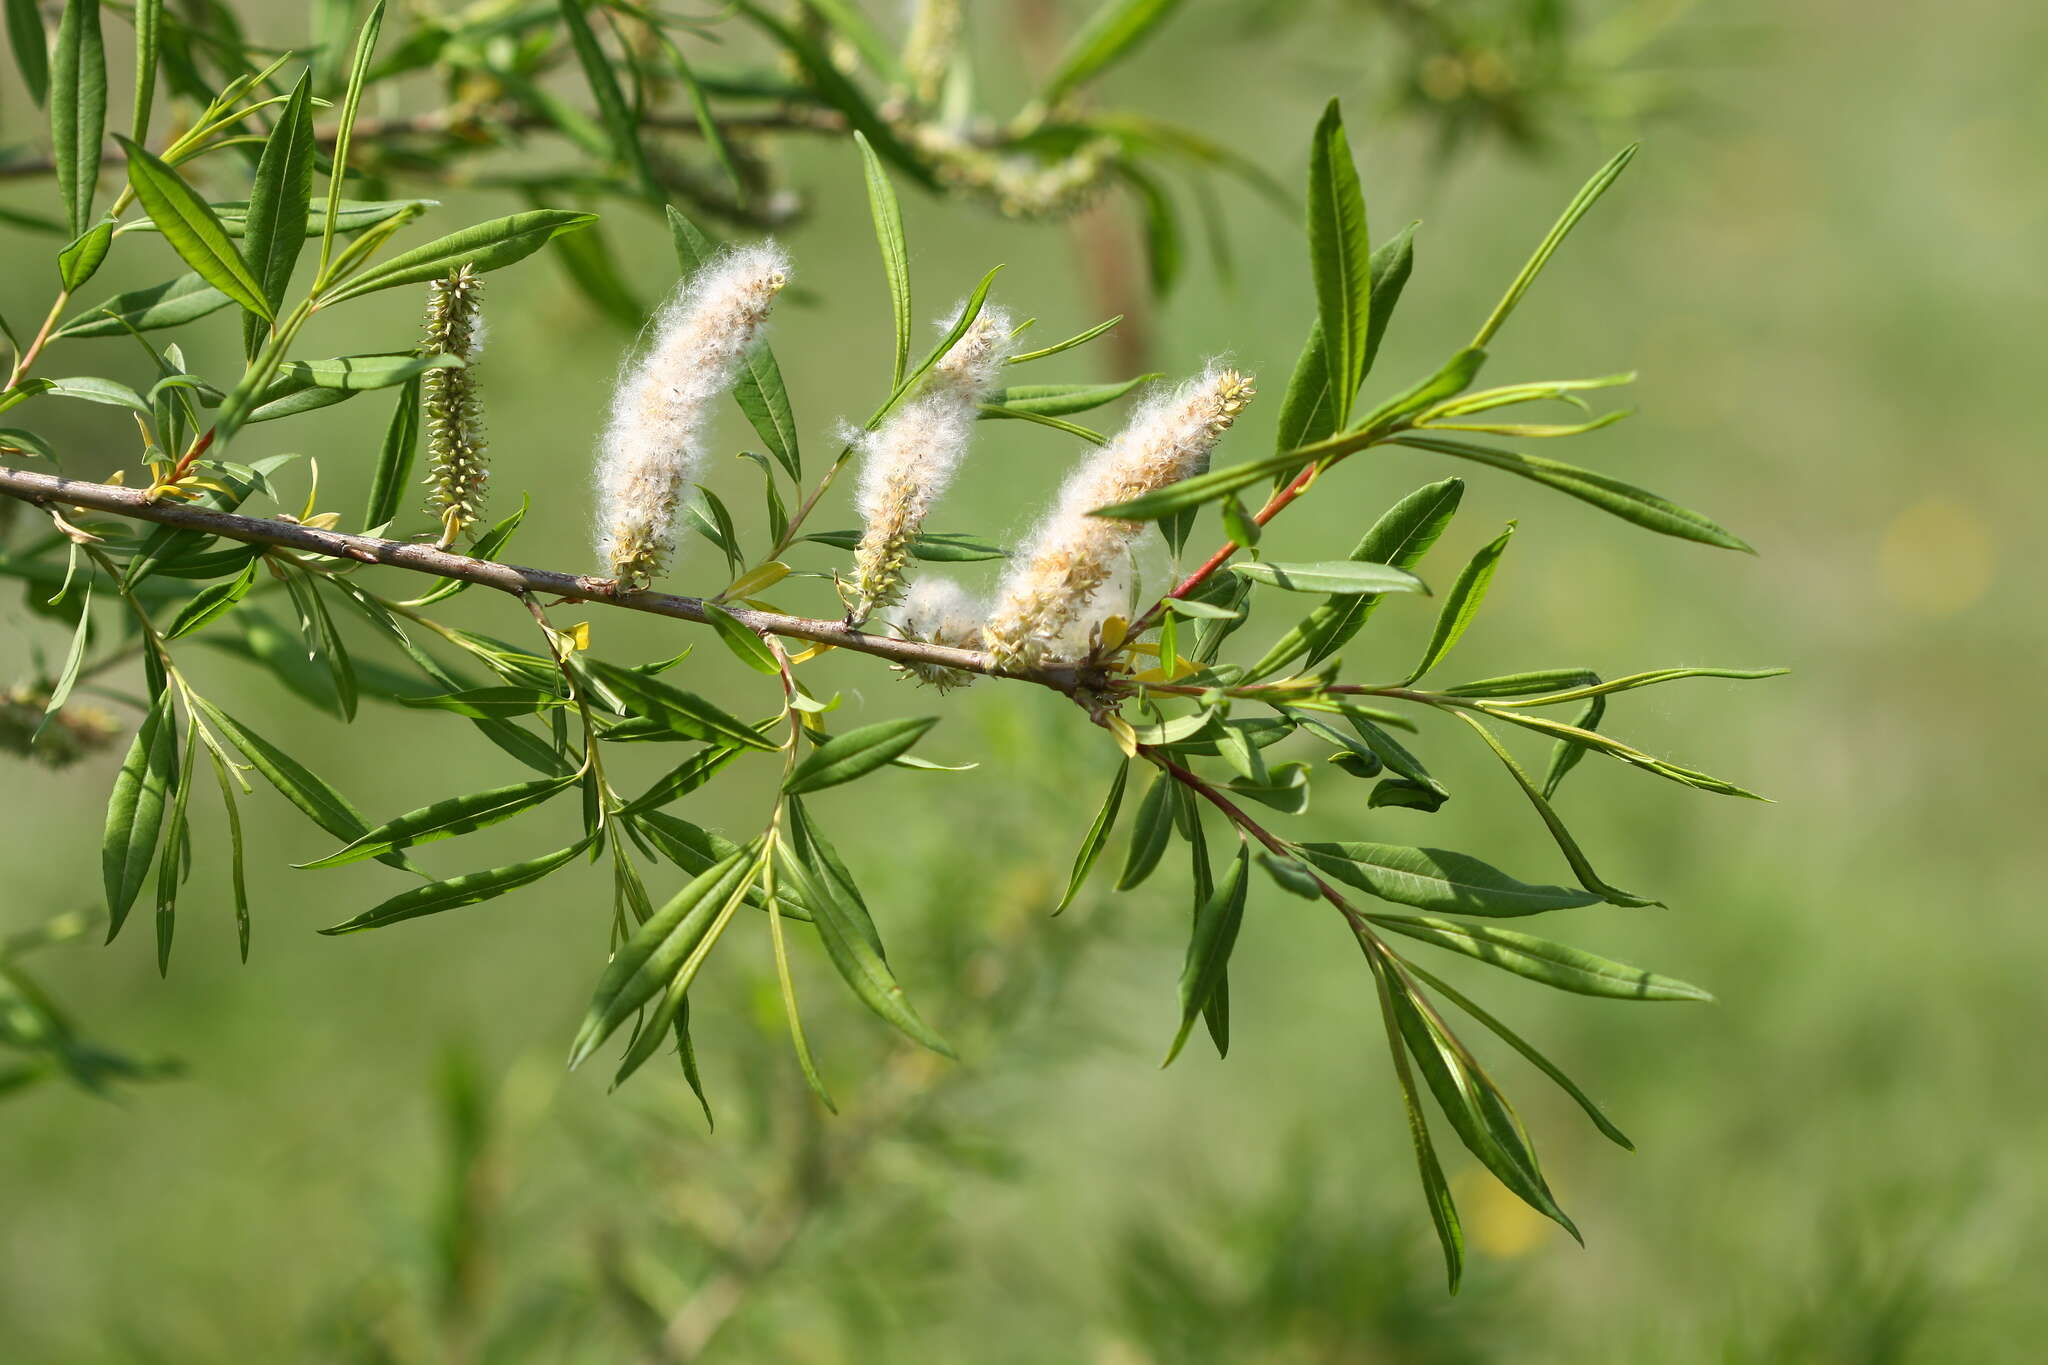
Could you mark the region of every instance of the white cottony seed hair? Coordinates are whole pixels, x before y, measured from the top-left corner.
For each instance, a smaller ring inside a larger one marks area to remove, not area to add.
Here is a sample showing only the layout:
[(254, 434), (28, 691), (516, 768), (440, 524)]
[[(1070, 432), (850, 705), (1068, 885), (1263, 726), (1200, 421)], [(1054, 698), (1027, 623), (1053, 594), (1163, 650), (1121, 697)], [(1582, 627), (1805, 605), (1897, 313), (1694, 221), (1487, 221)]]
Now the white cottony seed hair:
[(908, 549), (931, 507), (951, 482), (971, 440), (980, 405), (998, 383), (1004, 362), (1013, 349), (1011, 317), (1001, 309), (985, 308), (929, 373), (920, 392), (900, 405), (878, 428), (857, 438), (863, 461), (857, 501), (866, 525), (855, 556), (847, 620), (857, 624), (901, 595)]
[(725, 251), (682, 283), (657, 317), (652, 344), (622, 371), (598, 454), (598, 549), (606, 571), (622, 588), (641, 589), (665, 569), (673, 551), (675, 515), (686, 488), (703, 464), (712, 402), (732, 385), (791, 270), (787, 255), (773, 241)]
[[(896, 626), (905, 638), (964, 649), (980, 649), (985, 605), (970, 595), (954, 579), (921, 577), (906, 593), (896, 611)], [(943, 690), (973, 682), (975, 674), (930, 663), (905, 662), (900, 669)]]
[(1054, 506), (1004, 578), (984, 634), (987, 647), (1004, 666), (1031, 666), (1052, 658), (1077, 657), (1093, 627), (1089, 612), (1113, 612), (1116, 606), (1100, 590), (1128, 565), (1130, 552), (1147, 523), (1090, 516), (1094, 509), (1131, 500), (1201, 471), (1212, 448), (1255, 394), (1250, 377), (1214, 364), (1201, 375), (1144, 403), (1114, 439), (1084, 459), (1064, 484)]

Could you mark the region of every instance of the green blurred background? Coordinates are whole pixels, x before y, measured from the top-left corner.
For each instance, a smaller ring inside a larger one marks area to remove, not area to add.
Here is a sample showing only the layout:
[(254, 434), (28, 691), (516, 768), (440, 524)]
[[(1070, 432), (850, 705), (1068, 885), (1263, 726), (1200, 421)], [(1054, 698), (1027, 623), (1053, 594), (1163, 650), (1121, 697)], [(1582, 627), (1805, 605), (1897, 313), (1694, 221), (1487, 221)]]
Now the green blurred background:
[[(1465, 1294), (1445, 1301), (1366, 973), (1330, 917), (1268, 890), (1255, 895), (1234, 964), (1234, 1051), (1155, 1065), (1173, 1024), (1186, 909), (1177, 879), (1044, 918), (1113, 762), (1056, 699), (983, 685), (938, 701), (849, 661), (825, 661), (849, 720), (933, 709), (947, 717), (923, 751), (977, 771), (890, 774), (816, 807), (865, 886), (915, 999), (968, 1041), (959, 1071), (837, 1170), (773, 1265), (751, 1270), (712, 1360), (2031, 1361), (2047, 1326), (2041, 959), (2043, 741), (2025, 711), (2048, 655), (2026, 565), (2043, 490), (2028, 316), (2043, 307), (2047, 21), (2036, 7), (1963, 0), (1939, 8), (1803, 1), (1700, 7), (1663, 72), (1688, 96), (1545, 277), (1492, 354), (1496, 381), (1640, 369), (1639, 417), (1558, 453), (1699, 507), (1757, 545), (1756, 559), (1646, 535), (1536, 487), (1477, 470), (1437, 574), (1516, 518), (1521, 530), (1452, 671), (1788, 664), (1794, 675), (1762, 684), (1695, 682), (1620, 699), (1610, 730), (1774, 796), (1775, 806), (1712, 799), (1589, 761), (1562, 807), (1606, 873), (1674, 908), (1567, 912), (1560, 936), (1709, 986), (1717, 1006), (1619, 1006), (1488, 979), (1482, 998), (1575, 1074), (1638, 1142), (1621, 1154), (1520, 1064), (1501, 1065), (1589, 1247), (1582, 1252), (1446, 1151), (1476, 1251)], [(38, 958), (39, 972), (102, 1040), (185, 1062), (185, 1076), (104, 1099), (46, 1086), (0, 1107), (0, 1355), (23, 1362), (519, 1358), (633, 1360), (635, 1297), (668, 1314), (724, 1274), (701, 1229), (758, 1230), (863, 1112), (924, 1077), (809, 959), (799, 978), (844, 1120), (813, 1120), (775, 1030), (765, 934), (730, 939), (696, 1026), (720, 1127), (709, 1136), (681, 1080), (657, 1067), (619, 1093), (559, 1062), (604, 952), (609, 890), (595, 871), (394, 931), (335, 940), (311, 932), (390, 892), (388, 870), (289, 871), (328, 842), (264, 791), (247, 804), (257, 925), (252, 962), (238, 966), (210, 809), (171, 974), (159, 981), (146, 932)], [(1420, 217), (1416, 271), (1371, 383), (1384, 393), (1461, 343), (1613, 134), (1572, 134), (1533, 157), (1476, 137), (1444, 166), (1432, 124), (1387, 113), (1378, 31), (1328, 4), (1252, 7), (1196, 3), (1111, 85), (1119, 101), (1200, 127), (1296, 182), (1320, 103), (1344, 95), (1378, 235)], [(518, 558), (571, 569), (587, 563), (590, 446), (625, 338), (541, 256), (493, 279), (484, 367), (499, 509), (534, 495)], [(838, 418), (866, 412), (887, 380), (887, 311), (850, 148), (814, 142), (785, 149), (815, 211), (786, 235), (808, 297), (779, 316), (776, 342), (814, 463)], [(1235, 287), (1197, 261), (1155, 320), (1152, 367), (1181, 373), (1224, 351), (1266, 386), (1232, 447), (1263, 450), (1312, 304), (1298, 232), (1250, 194), (1224, 190)], [(519, 774), (498, 751), (432, 717), (380, 707), (347, 730), (225, 655), (189, 649), (206, 688), (380, 817)], [(906, 202), (920, 312), (934, 317), (999, 261), (999, 299), (1061, 336), (1095, 320), (1069, 232), (914, 197)], [(1436, 727), (1422, 750), (1458, 797), (1442, 814), (1363, 810), (1361, 785), (1332, 773), (1310, 821), (1320, 835), (1456, 845), (1538, 880), (1565, 874), (1525, 805), (1463, 734)], [(15, 762), (0, 789), (7, 877), (0, 929), (92, 904), (109, 757), (62, 775)], [(997, 425), (984, 438), (937, 528), (1018, 536), (1073, 453), (1053, 432)], [(1409, 451), (1349, 467), (1275, 531), (1291, 559), (1340, 554), (1381, 506), (1444, 469)], [(326, 506), (354, 507), (387, 406), (375, 397), (251, 435), (319, 458)], [(410, 345), (409, 301), (389, 293), (305, 339), (307, 354)], [(1, 227), (0, 310), (39, 316), (49, 289), (45, 242)], [(620, 209), (606, 227), (644, 301), (674, 276), (660, 223)], [(597, 612), (595, 648), (621, 660), (673, 654), (684, 629)], [(450, 873), (557, 837), (554, 809), (427, 860)], [(713, 828), (750, 829), (766, 789), (743, 769), (683, 810)], [(1350, 658), (1404, 660), (1428, 630), (1428, 607), (1388, 607)], [(122, 436), (115, 409), (51, 406), (41, 430), (73, 451)], [(0, 639), (10, 676), (62, 639), (9, 594)], [(689, 683), (745, 711), (757, 681), (700, 644)], [(129, 348), (86, 340), (48, 371), (124, 373)], [(93, 287), (148, 284), (173, 268), (151, 242)], [(472, 593), (455, 617), (521, 639), (516, 607)], [(188, 350), (225, 368), (236, 330), (218, 314)], [(757, 471), (735, 460), (715, 478), (736, 509), (755, 506)], [(1079, 353), (1048, 379), (1102, 374), (1109, 351)], [(447, 216), (505, 211), (502, 197), (452, 195)], [(0, 103), (17, 137), (34, 114), (11, 84)], [(715, 572), (701, 544), (680, 579)]]

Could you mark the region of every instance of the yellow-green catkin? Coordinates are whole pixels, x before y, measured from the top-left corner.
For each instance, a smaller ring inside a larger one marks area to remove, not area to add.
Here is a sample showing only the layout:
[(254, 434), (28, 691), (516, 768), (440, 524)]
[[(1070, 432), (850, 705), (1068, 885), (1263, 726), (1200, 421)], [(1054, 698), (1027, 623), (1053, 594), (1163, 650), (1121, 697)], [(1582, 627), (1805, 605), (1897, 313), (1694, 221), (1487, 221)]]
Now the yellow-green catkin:
[(429, 459), (427, 510), (441, 522), (437, 545), (448, 549), (482, 514), (488, 477), (481, 408), (473, 366), (482, 348), (484, 337), (480, 280), (467, 264), (444, 279), (430, 283), (425, 331), (421, 349), (424, 355), (448, 354), (463, 362), (461, 366), (426, 371), (422, 387)]
[(1205, 373), (1142, 405), (1119, 435), (1084, 459), (1063, 486), (1055, 504), (1002, 581), (984, 633), (985, 644), (1000, 666), (1025, 667), (1082, 656), (1101, 615), (1114, 611), (1124, 597), (1116, 581), (1130, 566), (1132, 549), (1149, 523), (1091, 516), (1093, 509), (1125, 502), (1186, 478), (1203, 468), (1214, 446), (1255, 394), (1251, 379), (1235, 370), (1213, 365)]
[(675, 520), (682, 498), (705, 460), (713, 400), (732, 387), (791, 270), (789, 259), (774, 241), (763, 242), (723, 252), (682, 283), (657, 318), (651, 344), (622, 370), (598, 456), (598, 550), (606, 572), (622, 590), (642, 590), (666, 569), (675, 548)]
[(863, 460), (857, 503), (865, 521), (846, 594), (848, 624), (858, 624), (902, 595), (908, 550), (931, 508), (951, 482), (970, 444), (981, 405), (998, 383), (1005, 362), (1013, 347), (1011, 318), (1002, 309), (986, 308), (931, 370), (918, 394), (901, 404), (878, 428), (855, 439)]

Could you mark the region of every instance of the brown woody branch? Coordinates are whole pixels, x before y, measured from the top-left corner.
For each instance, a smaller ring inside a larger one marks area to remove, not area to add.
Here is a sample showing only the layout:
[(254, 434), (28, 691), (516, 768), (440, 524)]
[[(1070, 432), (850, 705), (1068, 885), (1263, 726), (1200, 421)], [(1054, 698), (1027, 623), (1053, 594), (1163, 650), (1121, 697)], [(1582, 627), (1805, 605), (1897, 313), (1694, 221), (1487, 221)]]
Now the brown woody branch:
[[(610, 606), (701, 624), (710, 622), (706, 599), (653, 592), (620, 592), (611, 580), (479, 559), (415, 543), (321, 529), (289, 521), (258, 518), (149, 497), (147, 491), (0, 466), (0, 493), (39, 506), (59, 505), (90, 509), (257, 545), (294, 550), (346, 562), (383, 565), (492, 588), (523, 598), (537, 595)], [(867, 654), (893, 662), (945, 668), (1035, 683), (1069, 695), (1102, 685), (1090, 670), (1072, 664), (1008, 670), (998, 668), (989, 653), (867, 633), (836, 621), (793, 616), (719, 603), (749, 629)]]

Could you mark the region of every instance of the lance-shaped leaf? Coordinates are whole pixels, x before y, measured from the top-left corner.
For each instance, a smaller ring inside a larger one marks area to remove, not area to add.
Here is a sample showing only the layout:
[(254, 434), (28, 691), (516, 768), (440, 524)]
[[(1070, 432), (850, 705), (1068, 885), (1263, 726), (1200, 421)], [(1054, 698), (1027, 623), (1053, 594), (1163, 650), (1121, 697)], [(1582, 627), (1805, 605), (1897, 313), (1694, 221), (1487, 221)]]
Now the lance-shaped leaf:
[(402, 893), (345, 922), (319, 931), (331, 936), (384, 927), (391, 924), (489, 900), (538, 881), (581, 855), (593, 842), (588, 837), (578, 843), (543, 856), (427, 884)]
[(310, 74), (302, 74), (266, 141), (253, 177), (243, 231), (243, 249), (273, 317), (282, 307), (293, 269), (304, 244), (316, 155), (312, 122)]
[(853, 137), (861, 154), (868, 202), (883, 263), (891, 305), (894, 336), (892, 387), (903, 383), (909, 361), (912, 324), (912, 298), (905, 235), (899, 203), (880, 160), (864, 134), (856, 131)]
[(1607, 163), (1580, 189), (1526, 263), (1475, 337), (1473, 347), (1484, 347), (1505, 322), (1551, 257), (1576, 225), (1621, 174), (1638, 150), (1638, 144), (1630, 144)]
[(872, 1012), (921, 1045), (950, 1058), (957, 1054), (913, 1009), (884, 957), (873, 923), (844, 866), (813, 830), (800, 800), (789, 803), (791, 837), (782, 864), (785, 872), (798, 881), (829, 959), (856, 995)]
[(1083, 345), (1106, 333), (1125, 319), (1121, 314), (1046, 347), (1013, 355), (1005, 362), (1009, 364), (1020, 364), (1046, 358)]
[(571, 1047), (569, 1065), (573, 1069), (595, 1051), (617, 1028), (661, 992), (669, 989), (720, 913), (753, 875), (757, 860), (752, 847), (735, 848), (689, 882), (621, 945), (604, 971)]
[(1651, 531), (1704, 544), (1754, 553), (1752, 547), (1708, 518), (1634, 485), (1554, 460), (1437, 437), (1409, 434), (1393, 438), (1393, 443), (1467, 459), (1519, 475), (1576, 498)]
[(1516, 526), (1511, 522), (1503, 533), (1478, 551), (1462, 571), (1441, 608), (1430, 639), (1417, 666), (1403, 682), (1403, 686), (1411, 685), (1425, 675), (1450, 652), (1483, 605), (1492, 578)]
[(1119, 383), (1103, 384), (1077, 383), (1009, 386), (990, 397), (988, 406), (1001, 411), (983, 410), (983, 417), (1015, 417), (1022, 413), (1047, 416), (1063, 416), (1090, 410), (1120, 399), (1139, 386), (1161, 378), (1159, 373), (1147, 373)]
[[(318, 827), (341, 840), (352, 842), (369, 830), (369, 824), (340, 792), (278, 748), (202, 698), (194, 700), (209, 723), (220, 729), (258, 772)], [(380, 854), (378, 860), (392, 866), (417, 871), (402, 852)]]
[(263, 289), (208, 204), (185, 183), (175, 170), (133, 141), (116, 135), (128, 157), (128, 177), (137, 197), (175, 251), (197, 274), (250, 312), (269, 322), (276, 314)]
[(751, 726), (696, 695), (672, 687), (652, 677), (592, 660), (587, 666), (598, 679), (628, 704), (634, 714), (651, 719), (686, 737), (732, 744), (769, 751), (780, 747)]
[(585, 0), (560, 0), (560, 10), (576, 55), (619, 163), (629, 169), (651, 201), (660, 202), (661, 190), (640, 141), (636, 114), (629, 108), (608, 59), (592, 29), (585, 10)]
[[(1007, 557), (1009, 552), (1002, 547), (975, 536), (958, 533), (926, 533), (915, 536), (908, 547), (911, 558), (928, 562), (974, 562)], [(805, 533), (800, 539), (849, 550), (857, 546), (863, 533), (857, 530)]]
[(438, 279), (464, 266), (479, 274), (508, 266), (529, 256), (559, 234), (581, 229), (597, 221), (594, 214), (564, 210), (540, 209), (510, 215), (470, 227), (428, 243), (369, 268), (329, 291), (320, 302), (329, 305), (376, 291)]
[(1120, 763), (1104, 801), (1077, 852), (1066, 890), (1053, 912), (1057, 916), (1069, 906), (1092, 870), (1117, 819), (1129, 775), (1129, 759)]
[(1247, 894), (1249, 851), (1242, 843), (1228, 871), (1197, 910), (1179, 984), (1182, 1018), (1177, 1032), (1162, 1066), (1171, 1064), (1181, 1050), (1195, 1023), (1224, 979), (1241, 923)]
[(864, 134), (875, 151), (926, 189), (936, 190), (938, 185), (930, 170), (925, 166), (839, 68), (825, 48), (805, 32), (778, 17), (755, 0), (733, 0), (736, 8), (791, 54), (817, 95), (844, 115), (850, 126)]
[(1427, 594), (1428, 590), (1421, 580), (1409, 572), (1386, 564), (1341, 560), (1303, 563), (1282, 563), (1267, 561), (1232, 564), (1232, 571), (1255, 582), (1299, 592), (1372, 593), (1406, 592)]
[[(107, 99), (107, 82), (99, 0), (66, 0), (58, 30), (48, 96), (51, 134), (57, 181), (66, 206), (71, 235), (82, 235), (91, 224), (94, 189), (101, 163)], [(18, 21), (10, 24), (11, 36), (19, 43), (29, 26)], [(28, 37), (40, 47), (42, 37), (39, 23)]]
[[(1345, 707), (1344, 714), (1370, 750), (1387, 768), (1415, 786), (1414, 800), (1397, 803), (1434, 811), (1449, 799), (1449, 793), (1427, 770), (1416, 756), (1384, 729), (1357, 708)], [(1376, 791), (1374, 804), (1384, 804)]]
[[(1545, 694), (1514, 702), (1516, 706), (1540, 707), (1607, 695), (1689, 678), (1714, 678), (1744, 680), (1757, 680), (1786, 675), (1789, 670), (1779, 667), (1749, 670), (1708, 667), (1675, 667), (1643, 672), (1603, 682), (1591, 674), (1581, 674), (1576, 680), (1560, 683), (1559, 687), (1569, 690), (1544, 689)], [(1448, 690), (1452, 693), (1465, 696), (1503, 695), (1499, 693), (1480, 693), (1466, 690), (1478, 684)]]
[[(1454, 478), (1423, 486), (1398, 502), (1376, 521), (1352, 552), (1350, 559), (1411, 571), (1434, 545), (1458, 508), (1464, 489), (1463, 481)], [(1343, 647), (1361, 629), (1381, 600), (1378, 593), (1340, 593), (1329, 598), (1282, 637), (1246, 674), (1251, 680), (1271, 675), (1301, 657), (1309, 668)]]
[(1443, 689), (1444, 695), (1468, 698), (1501, 698), (1522, 697), (1598, 683), (1598, 675), (1586, 669), (1557, 669), (1532, 671), (1472, 681)]
[(230, 305), (234, 301), (193, 272), (158, 285), (118, 294), (76, 315), (53, 333), (53, 338), (76, 338), (122, 336), (132, 331), (148, 331), (181, 326)]
[(1441, 918), (1367, 915), (1374, 925), (1462, 954), (1560, 990), (1605, 998), (1662, 1001), (1712, 1001), (1712, 995), (1694, 985), (1595, 955), (1570, 946), (1520, 932)]
[[(189, 848), (188, 812), (195, 758), (201, 744), (188, 726), (183, 760), (174, 783), (169, 813), (163, 828), (163, 852), (158, 860), (155, 893), (155, 919), (157, 958), (160, 976), (167, 975), (169, 957), (174, 935), (177, 895), (186, 873)], [(110, 939), (116, 927), (110, 925)]]
[(420, 425), (421, 379), (417, 377), (404, 382), (381, 445), (362, 524), (368, 528), (385, 527), (397, 517), (401, 503), (408, 491), (416, 458)]
[(1175, 808), (1174, 779), (1162, 769), (1155, 776), (1141, 801), (1136, 814), (1125, 863), (1116, 885), (1118, 891), (1130, 890), (1143, 882), (1157, 866), (1172, 834)]
[[(1285, 392), (1276, 431), (1275, 450), (1285, 451), (1318, 442), (1332, 435), (1338, 429), (1338, 417), (1329, 382), (1328, 351), (1319, 320), (1312, 325)], [(1372, 282), (1364, 361), (1364, 370), (1369, 375), (1388, 323), (1412, 270), (1414, 222), (1391, 239), (1373, 251), (1370, 264)]]
[(177, 639), (195, 632), (232, 609), (254, 585), (259, 561), (253, 557), (238, 575), (231, 579), (207, 585), (180, 610), (165, 633), (166, 640)]
[(295, 866), (305, 869), (336, 867), (395, 850), (466, 834), (506, 820), (542, 804), (581, 781), (580, 773), (566, 776), (538, 779), (455, 797), (414, 809), (370, 830), (345, 847), (322, 858)]
[(732, 762), (743, 751), (736, 746), (711, 745), (667, 773), (621, 810), (621, 815), (632, 816), (648, 811), (656, 811), (702, 786)]
[(857, 779), (906, 753), (938, 720), (934, 717), (896, 719), (864, 726), (826, 741), (797, 765), (783, 785), (784, 792), (795, 796)]
[(1424, 1190), (1446, 1265), (1449, 1293), (1455, 1295), (1461, 1285), (1464, 1248), (1462, 1230), (1451, 1192), (1436, 1154), (1400, 1030), (1400, 1018), (1394, 1007), (1392, 971), (1377, 954), (1370, 959), (1382, 1011), (1383, 1025), (1399, 1087)]
[(1069, 93), (1127, 57), (1167, 19), (1179, 5), (1181, 0), (1104, 0), (1081, 28), (1076, 32), (1055, 68), (1038, 100), (1046, 106), (1055, 106)]
[(420, 709), (444, 710), (475, 719), (496, 719), (532, 715), (544, 710), (568, 705), (568, 699), (557, 694), (530, 687), (499, 686), (462, 689), (451, 693), (396, 698), (401, 704)]
[(705, 607), (707, 618), (722, 641), (735, 656), (749, 668), (769, 676), (778, 675), (780, 668), (776, 656), (759, 634), (745, 626), (728, 610), (714, 603), (707, 603)]
[(1488, 715), (1604, 754), (1643, 770), (1696, 789), (1718, 794), (1757, 800), (1767, 799), (1723, 779), (1657, 758), (1609, 736), (1502, 705), (1482, 708)]
[(48, 47), (38, 0), (5, 0), (5, 17), (9, 43), (25, 88), (36, 105), (43, 105), (48, 95), (49, 81)]
[(118, 774), (108, 804), (102, 843), (103, 880), (109, 920), (109, 942), (118, 933), (146, 878), (157, 847), (177, 762), (177, 743), (169, 689), (160, 693), (136, 734)]
[(340, 211), (355, 124), (386, 9), (387, 0), (377, 0), (358, 32), (333, 148), (322, 228), (317, 287), (328, 282), (333, 255), (334, 238), (340, 227)]
[(1449, 850), (1360, 842), (1300, 844), (1298, 850), (1315, 868), (1385, 900), (1421, 909), (1456, 914), (1495, 917), (1523, 916), (1594, 903), (1600, 898), (1588, 891), (1524, 883), (1473, 857)]
[(1365, 202), (1336, 99), (1328, 104), (1312, 141), (1307, 203), (1308, 237), (1334, 427), (1340, 429), (1347, 424), (1356, 394), (1364, 376), (1371, 319), (1371, 255)]

